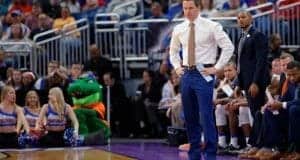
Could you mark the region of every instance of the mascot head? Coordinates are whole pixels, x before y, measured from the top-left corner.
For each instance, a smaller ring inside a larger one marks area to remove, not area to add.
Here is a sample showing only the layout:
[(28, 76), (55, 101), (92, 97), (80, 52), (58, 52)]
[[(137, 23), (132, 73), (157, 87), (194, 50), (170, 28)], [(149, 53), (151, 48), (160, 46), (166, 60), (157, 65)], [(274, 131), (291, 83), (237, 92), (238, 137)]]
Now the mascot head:
[(79, 78), (69, 85), (68, 90), (68, 94), (71, 95), (73, 103), (76, 106), (87, 106), (102, 101), (102, 87), (96, 80), (94, 75), (90, 73), (86, 73), (79, 77)]

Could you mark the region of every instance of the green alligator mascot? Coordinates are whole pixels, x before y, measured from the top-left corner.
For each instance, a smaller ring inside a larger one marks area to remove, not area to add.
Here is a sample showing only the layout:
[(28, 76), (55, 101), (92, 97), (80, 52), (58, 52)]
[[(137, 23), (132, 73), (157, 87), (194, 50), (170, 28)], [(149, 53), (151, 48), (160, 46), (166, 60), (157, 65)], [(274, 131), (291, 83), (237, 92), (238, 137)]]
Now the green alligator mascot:
[(102, 91), (102, 87), (96, 80), (93, 75), (89, 74), (85, 74), (70, 84), (68, 88), (68, 93), (72, 98), (74, 106), (73, 108), (79, 122), (79, 135), (82, 135), (84, 138), (84, 142), (83, 140), (84, 145), (99, 145), (106, 144), (108, 139), (111, 134), (108, 123), (104, 120), (105, 114), (105, 107), (102, 102), (103, 98)]

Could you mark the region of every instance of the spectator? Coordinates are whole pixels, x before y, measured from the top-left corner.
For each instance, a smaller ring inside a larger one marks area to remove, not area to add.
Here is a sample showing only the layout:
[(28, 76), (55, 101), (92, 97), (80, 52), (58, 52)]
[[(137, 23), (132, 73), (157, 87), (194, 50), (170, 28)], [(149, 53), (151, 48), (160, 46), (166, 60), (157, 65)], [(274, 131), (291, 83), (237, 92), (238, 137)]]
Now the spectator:
[(71, 67), (70, 71), (70, 75), (68, 77), (68, 81), (71, 83), (78, 79), (82, 73), (83, 67), (83, 65), (79, 62), (74, 62)]
[(14, 69), (13, 72), (12, 79), (7, 84), (12, 86), (14, 88), (16, 95), (16, 104), (18, 104), (20, 106), (24, 106), (24, 99), (23, 97), (24, 93), (22, 89), (23, 88), (22, 77), (22, 72), (20, 70)]
[(11, 32), (9, 33), (8, 33), (7, 37), (5, 37), (1, 40), (7, 40), (16, 42), (19, 41), (25, 40), (26, 37), (25, 36), (22, 29), (22, 25), (19, 23), (15, 24), (12, 24), (10, 28), (11, 28)]
[(9, 27), (6, 30), (3, 36), (2, 35), (2, 39), (6, 40), (7, 39), (8, 39), (11, 34), (12, 30), (11, 32), (11, 26), (14, 24), (20, 24), (21, 26), (22, 31), (21, 31), (24, 37), (24, 38), (28, 38), (29, 36), (31, 31), (30, 31), (29, 27), (22, 23), (22, 14), (19, 10), (16, 10), (12, 11), (8, 16), (7, 14), (7, 19)]
[[(40, 27), (39, 24), (39, 16), (43, 14), (41, 6), (41, 4), (37, 2), (35, 2), (34, 4), (33, 2), (32, 8), (32, 12), (28, 15), (30, 16), (26, 16), (25, 20), (25, 24), (29, 27), (31, 31), (36, 30)], [(51, 28), (52, 26), (53, 21), (50, 17), (46, 16), (47, 19), (46, 20), (47, 28)]]
[(61, 17), (61, 8), (59, 2), (61, 1), (57, 0), (43, 0), (45, 1), (41, 1), (42, 7), (43, 12), (53, 19), (55, 19)]
[(110, 87), (110, 102), (111, 106), (110, 110), (111, 114), (111, 121), (112, 121), (111, 125), (112, 133), (116, 133), (113, 135), (118, 136), (128, 136), (131, 131), (129, 131), (131, 128), (129, 123), (132, 117), (131, 107), (129, 103), (128, 99), (126, 95), (125, 88), (122, 83), (118, 82), (112, 72), (108, 72), (103, 75), (104, 86), (105, 85), (103, 90), (104, 100), (105, 106), (107, 106), (107, 97), (106, 99), (107, 93), (107, 87)]
[[(61, 18), (56, 18), (54, 21), (53, 25), (53, 29), (58, 29), (59, 33), (65, 33), (65, 35), (64, 37), (60, 39), (60, 61), (64, 63), (68, 62), (66, 60), (67, 55), (68, 56), (72, 56), (72, 53), (70, 53), (70, 50), (74, 50), (79, 49), (80, 44), (81, 42), (80, 37), (80, 33), (79, 31), (75, 31), (77, 27), (75, 23), (76, 22), (74, 17), (70, 14), (70, 11), (68, 7), (62, 7), (61, 10)], [(73, 31), (75, 32), (70, 32)]]
[(153, 2), (151, 5), (151, 14), (150, 18), (155, 18), (153, 19), (158, 18), (166, 18), (166, 17), (163, 12), (163, 9), (160, 3), (158, 2)]
[(177, 86), (174, 86), (174, 90), (176, 95), (174, 98), (174, 101), (169, 104), (170, 106), (170, 107), (167, 111), (166, 115), (171, 119), (171, 123), (172, 127), (181, 128), (185, 127), (184, 126), (184, 121), (182, 116), (183, 114), (183, 110), (182, 106), (181, 95), (179, 91), (179, 85), (175, 85)]
[(34, 88), (34, 84), (36, 80), (36, 77), (33, 72), (29, 71), (26, 71), (22, 73), (22, 85), (20, 89), (16, 90), (16, 93), (17, 95), (23, 97), (21, 98), (17, 97), (17, 104), (21, 106), (24, 106), (25, 104), (25, 100), (22, 95), (26, 95), (28, 91), (33, 90)]
[(9, 10), (9, 12), (11, 12), (15, 10), (19, 10), (20, 11), (24, 14), (26, 15), (31, 13), (32, 9), (32, 7), (30, 3), (29, 5), (29, 0), (13, 0), (13, 3)]
[(22, 82), (22, 74), (20, 70), (16, 69), (14, 69), (12, 73), (12, 79), (6, 83), (8, 84), (6, 85), (11, 85), (14, 89), (15, 90), (19, 90), (22, 86), (23, 85)]
[(178, 18), (182, 17), (183, 14), (182, 9), (181, 0), (176, 0), (176, 2), (171, 4), (168, 9), (167, 16), (169, 20), (172, 20), (174, 18)]
[(103, 77), (104, 73), (111, 72), (112, 72), (112, 65), (111, 61), (107, 58), (101, 55), (101, 52), (94, 43), (93, 45), (91, 45), (89, 49), (90, 53), (90, 59), (86, 62), (85, 62), (84, 66), (84, 70), (87, 71), (92, 71), (95, 75), (97, 79), (100, 84), (104, 84), (103, 81), (104, 80), (100, 77)]
[(270, 51), (268, 57), (269, 62), (270, 62), (274, 59), (279, 58), (282, 52), (281, 47), (280, 49), (280, 44), (281, 46), (282, 42), (281, 38), (279, 34), (273, 34), (272, 36), (271, 34), (269, 46), (270, 47)]
[[(96, 0), (86, 0), (86, 2), (82, 8), (83, 11), (86, 11), (95, 9), (99, 7), (98, 1)], [(101, 4), (100, 6), (102, 6)]]
[(217, 11), (214, 7), (213, 5), (214, 1), (215, 0), (201, 0), (200, 3), (200, 11), (201, 9), (200, 15), (204, 17), (212, 17), (217, 15)]
[[(53, 29), (57, 29), (61, 31), (64, 29), (65, 29), (66, 25), (75, 23), (75, 20), (70, 13), (70, 11), (68, 7), (62, 7), (61, 9), (60, 18), (56, 18), (54, 21), (53, 25)], [(66, 28), (69, 30), (76, 28), (77, 27), (72, 25), (70, 28)]]
[(8, 67), (7, 70), (6, 74), (7, 80), (6, 78), (5, 84), (9, 84), (12, 80), (14, 68), (12, 67)]
[(64, 74), (60, 68), (59, 62), (57, 61), (50, 61), (49, 63), (48, 61), (47, 75), (46, 77), (42, 77), (37, 80), (34, 86), (34, 87), (38, 92), (40, 96), (41, 100), (40, 98), (41, 103), (46, 103), (47, 101), (47, 95), (49, 90), (54, 87), (60, 87), (64, 91), (64, 95), (67, 96), (66, 87), (64, 83), (67, 78), (67, 75)]
[(271, 68), (272, 79), (275, 78), (279, 80), (280, 78), (280, 76), (282, 73), (280, 60), (281, 59), (277, 58), (273, 60), (271, 66), (272, 70)]
[(228, 2), (228, 0), (214, 0), (214, 8), (218, 10), (221, 10), (222, 8), (224, 3)]
[[(139, 121), (140, 128), (144, 128), (148, 123), (148, 127), (150, 135), (155, 137), (161, 134), (163, 130), (161, 126), (161, 122), (160, 122), (157, 114), (157, 110), (159, 101), (161, 98), (161, 92), (159, 88), (155, 82), (154, 72), (150, 70), (144, 70), (143, 75), (143, 83), (138, 86), (137, 92), (140, 95), (137, 101), (136, 111), (137, 117), (138, 123)], [(142, 114), (145, 113), (145, 115)]]
[(80, 5), (78, 1), (76, 0), (65, 0), (60, 3), (60, 4), (62, 8), (64, 7), (68, 7), (70, 9), (70, 13), (72, 14), (75, 13), (79, 13), (80, 11)]
[(176, 73), (174, 69), (173, 69), (170, 74), (169, 79), (163, 86), (161, 96), (162, 94), (162, 97), (160, 101), (159, 106), (161, 108), (169, 107), (169, 105), (168, 104), (174, 100), (175, 99), (173, 99), (176, 95), (174, 87), (179, 85), (180, 81), (180, 79)]
[[(29, 38), (33, 40), (35, 35), (36, 35), (43, 32), (47, 31), (51, 29), (53, 24), (53, 20), (45, 14), (44, 15), (43, 13), (39, 15), (37, 20), (38, 26), (36, 29), (32, 30), (32, 31)], [(52, 37), (56, 34), (52, 33), (54, 34), (48, 34), (47, 36), (39, 37), (37, 40), (36, 38), (36, 42), (41, 41), (48, 38)]]
[(247, 4), (242, 0), (227, 0), (229, 1), (224, 3), (220, 13), (222, 17), (223, 16), (228, 17), (237, 16), (240, 11), (247, 8)]

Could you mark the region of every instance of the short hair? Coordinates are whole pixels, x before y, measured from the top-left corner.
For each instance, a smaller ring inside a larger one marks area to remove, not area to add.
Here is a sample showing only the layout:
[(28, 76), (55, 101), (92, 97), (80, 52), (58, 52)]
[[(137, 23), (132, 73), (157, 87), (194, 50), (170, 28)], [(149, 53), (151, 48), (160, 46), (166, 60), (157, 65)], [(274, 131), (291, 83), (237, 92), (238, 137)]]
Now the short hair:
[(300, 70), (300, 62), (296, 61), (292, 61), (287, 64), (287, 69), (295, 69)]
[(144, 69), (146, 70), (142, 71), (148, 73), (149, 77), (153, 80), (155, 76), (155, 75), (154, 71), (153, 71), (149, 69)]
[(78, 61), (74, 61), (74, 63), (73, 61), (71, 65), (83, 65), (82, 62)]
[(223, 67), (231, 66), (232, 65), (236, 70), (236, 63), (234, 61), (230, 61)]
[(272, 34), (269, 39), (271, 43), (275, 41), (277, 38), (281, 38), (279, 34), (277, 33), (273, 34)]
[(200, 0), (182, 0), (182, 2), (187, 1), (193, 1), (195, 5), (195, 6), (199, 8), (200, 6)]
[(280, 57), (280, 59), (284, 59), (289, 58), (293, 61), (294, 61), (294, 59), (293, 55), (290, 54), (285, 52), (286, 53), (282, 53)]
[(59, 68), (60, 66), (60, 65), (59, 61), (56, 60), (52, 60), (48, 62), (48, 66), (51, 62), (51, 64), (56, 64)]
[(249, 11), (245, 10), (241, 10), (238, 14), (238, 15), (243, 13), (244, 14), (245, 14), (251, 18), (252, 21), (253, 19), (252, 15)]
[(103, 75), (109, 75), (111, 79), (116, 79), (115, 74), (114, 76), (113, 72), (107, 72)]
[(37, 1), (35, 2), (34, 3), (33, 1), (32, 6), (40, 7), (41, 9), (41, 3)]

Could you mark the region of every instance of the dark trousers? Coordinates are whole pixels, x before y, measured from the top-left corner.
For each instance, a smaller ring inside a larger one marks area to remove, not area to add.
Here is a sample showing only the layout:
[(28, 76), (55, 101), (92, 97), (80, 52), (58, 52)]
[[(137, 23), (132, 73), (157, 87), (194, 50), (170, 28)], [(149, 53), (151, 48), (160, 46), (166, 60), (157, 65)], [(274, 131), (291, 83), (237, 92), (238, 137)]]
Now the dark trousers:
[(245, 90), (246, 94), (247, 102), (248, 100), (248, 105), (250, 109), (252, 117), (254, 117), (253, 129), (251, 131), (248, 144), (249, 143), (253, 146), (259, 147), (258, 144), (261, 144), (260, 139), (259, 139), (262, 133), (261, 132), (263, 125), (261, 124), (262, 122), (262, 118), (259, 112), (260, 112), (260, 108), (265, 104), (265, 91), (266, 87), (259, 87), (259, 92), (257, 96), (256, 97), (252, 97), (248, 94), (248, 90), (249, 89)]
[(254, 117), (253, 125), (250, 136), (249, 141), (248, 143), (252, 146), (254, 147), (258, 147), (258, 148), (262, 147), (262, 143), (261, 138), (262, 140), (262, 135), (263, 131), (262, 133), (264, 127), (263, 120), (262, 121), (263, 117), (263, 116), (261, 112), (259, 111), (257, 111)]
[(280, 149), (285, 145), (287, 141), (288, 119), (288, 111), (283, 109), (279, 111), (279, 114), (272, 114), (274, 113), (268, 110), (265, 111), (263, 117), (263, 124), (265, 125), (263, 128), (263, 136), (262, 140), (264, 148), (265, 147), (272, 148), (276, 147)]
[(296, 152), (300, 152), (300, 125), (299, 127), (300, 121), (300, 106), (296, 105), (294, 105), (289, 107), (289, 141), (295, 145), (295, 148)]
[(255, 117), (256, 112), (260, 110), (261, 108), (265, 103), (265, 97), (266, 97), (265, 93), (266, 87), (259, 87), (259, 92), (257, 96), (256, 97), (252, 97), (248, 94), (248, 90), (249, 89), (245, 90), (246, 94), (247, 102), (248, 100), (248, 105), (250, 109), (252, 117)]
[[(217, 140), (217, 134), (215, 125), (215, 121), (213, 115), (213, 89), (214, 81), (207, 82), (201, 75), (198, 70), (194, 69), (195, 70), (185, 70), (185, 72), (181, 79), (181, 87), (182, 101), (184, 112), (188, 137), (189, 142), (191, 145), (189, 152), (189, 160), (201, 160), (201, 152), (204, 154), (205, 160), (216, 160)], [(200, 149), (201, 134), (202, 130), (204, 133), (204, 137), (206, 146), (204, 150)]]

